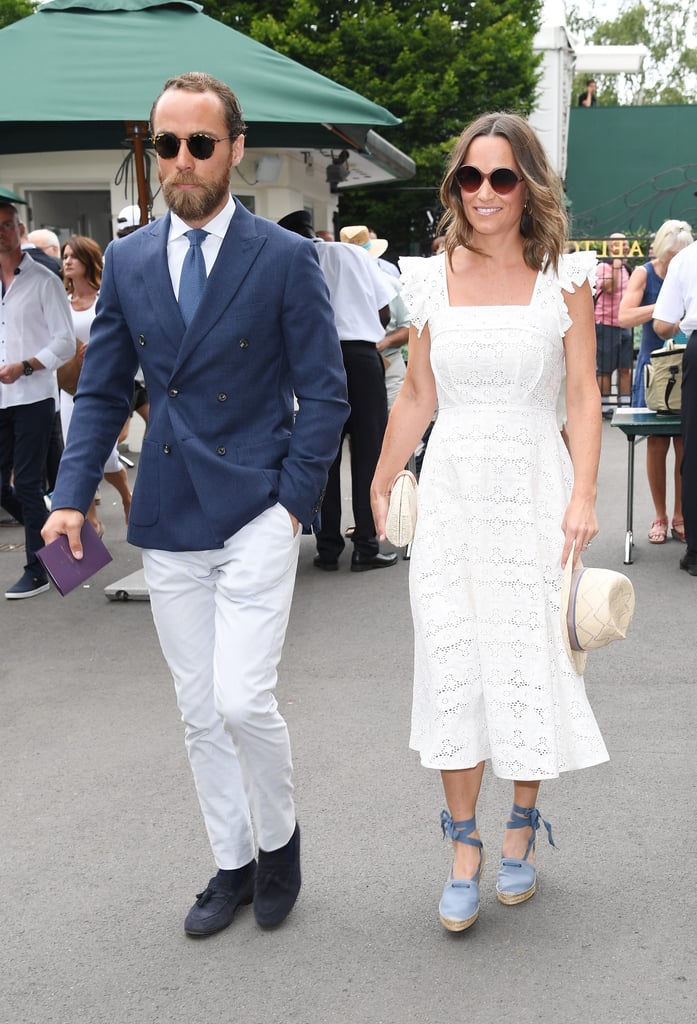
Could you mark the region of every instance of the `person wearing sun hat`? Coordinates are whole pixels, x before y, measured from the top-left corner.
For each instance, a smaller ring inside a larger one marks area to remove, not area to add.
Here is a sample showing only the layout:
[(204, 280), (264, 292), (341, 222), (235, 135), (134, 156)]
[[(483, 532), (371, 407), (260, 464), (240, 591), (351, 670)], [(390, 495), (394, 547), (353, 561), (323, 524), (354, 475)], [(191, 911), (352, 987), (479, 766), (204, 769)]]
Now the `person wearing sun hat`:
[(358, 245), (365, 249), (372, 257), (376, 259), (384, 254), (387, 249), (389, 244), (387, 240), (382, 238), (371, 237), (368, 227), (364, 225), (352, 225), (341, 228), (340, 233), (340, 241), (346, 243)]
[(398, 279), (400, 275), (398, 267), (389, 260), (382, 258), (389, 245), (388, 240), (377, 237), (376, 233), (364, 225), (351, 225), (340, 229), (340, 242), (357, 245), (366, 250), (371, 257), (376, 260), (381, 270)]

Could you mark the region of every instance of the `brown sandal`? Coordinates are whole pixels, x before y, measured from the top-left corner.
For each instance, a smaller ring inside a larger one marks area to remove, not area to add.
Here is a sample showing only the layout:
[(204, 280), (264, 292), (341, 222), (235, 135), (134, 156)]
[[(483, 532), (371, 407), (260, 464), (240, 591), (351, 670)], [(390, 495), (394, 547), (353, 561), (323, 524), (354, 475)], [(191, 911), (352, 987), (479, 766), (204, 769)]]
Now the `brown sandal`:
[(668, 518), (663, 518), (661, 519), (657, 519), (652, 522), (648, 537), (649, 541), (654, 544), (662, 544), (666, 542), (668, 529)]
[(685, 543), (685, 538), (684, 521), (681, 517), (680, 519), (674, 518), (671, 524), (671, 535), (674, 540)]

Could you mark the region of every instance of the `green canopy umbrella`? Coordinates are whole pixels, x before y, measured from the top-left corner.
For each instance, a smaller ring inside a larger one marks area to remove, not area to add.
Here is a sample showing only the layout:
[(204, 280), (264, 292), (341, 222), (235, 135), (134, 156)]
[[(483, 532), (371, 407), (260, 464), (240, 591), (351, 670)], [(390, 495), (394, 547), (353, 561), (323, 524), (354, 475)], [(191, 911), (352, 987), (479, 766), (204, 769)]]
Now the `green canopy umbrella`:
[(26, 200), (12, 191), (1, 186), (0, 187), (0, 200), (7, 200), (13, 203), (26, 204)]
[(388, 110), (203, 14), (201, 6), (191, 0), (48, 0), (32, 15), (0, 31), (0, 154), (73, 149), (106, 149), (119, 147), (124, 137), (124, 122), (146, 122), (151, 104), (167, 78), (192, 70), (203, 70), (229, 84), (240, 99), (248, 127), (248, 142), (251, 147), (344, 148), (364, 149), (369, 129), (401, 123)]

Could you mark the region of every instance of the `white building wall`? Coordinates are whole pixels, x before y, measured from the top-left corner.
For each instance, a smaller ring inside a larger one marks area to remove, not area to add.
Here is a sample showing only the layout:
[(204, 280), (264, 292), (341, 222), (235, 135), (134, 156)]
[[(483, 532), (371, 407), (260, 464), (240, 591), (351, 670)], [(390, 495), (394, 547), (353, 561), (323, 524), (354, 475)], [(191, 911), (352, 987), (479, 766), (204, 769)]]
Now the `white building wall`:
[[(116, 219), (120, 209), (137, 201), (135, 190), (135, 177), (132, 166), (126, 190), (123, 182), (117, 186), (114, 180), (126, 153), (122, 151), (78, 151), (8, 155), (0, 155), (0, 184), (23, 196), (35, 191), (108, 192), (110, 209), (104, 216), (111, 217), (112, 233), (116, 230)], [(291, 150), (277, 153), (281, 157), (278, 177), (272, 182), (258, 182), (256, 176), (257, 163), (262, 156), (269, 155), (267, 151), (248, 151), (239, 167), (234, 169), (231, 178), (231, 192), (244, 197), (252, 197), (256, 214), (275, 221), (293, 210), (307, 208), (313, 211), (315, 227), (331, 230), (338, 197), (331, 194), (325, 179), (326, 160), (316, 153)], [(153, 204), (153, 216), (161, 216), (166, 208), (160, 193)], [(153, 155), (150, 186), (154, 193), (158, 190), (156, 163)], [(53, 226), (34, 223), (31, 207), (27, 213), (28, 227)], [(69, 233), (77, 229), (77, 225), (61, 225)]]

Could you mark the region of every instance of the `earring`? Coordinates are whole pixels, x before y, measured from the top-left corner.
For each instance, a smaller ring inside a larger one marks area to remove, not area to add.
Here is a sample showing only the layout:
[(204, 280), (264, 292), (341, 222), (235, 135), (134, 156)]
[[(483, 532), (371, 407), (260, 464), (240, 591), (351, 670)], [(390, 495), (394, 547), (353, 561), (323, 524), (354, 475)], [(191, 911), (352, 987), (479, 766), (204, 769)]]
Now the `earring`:
[(520, 219), (520, 232), (523, 237), (528, 237), (531, 232), (532, 226), (532, 215), (527, 198)]

